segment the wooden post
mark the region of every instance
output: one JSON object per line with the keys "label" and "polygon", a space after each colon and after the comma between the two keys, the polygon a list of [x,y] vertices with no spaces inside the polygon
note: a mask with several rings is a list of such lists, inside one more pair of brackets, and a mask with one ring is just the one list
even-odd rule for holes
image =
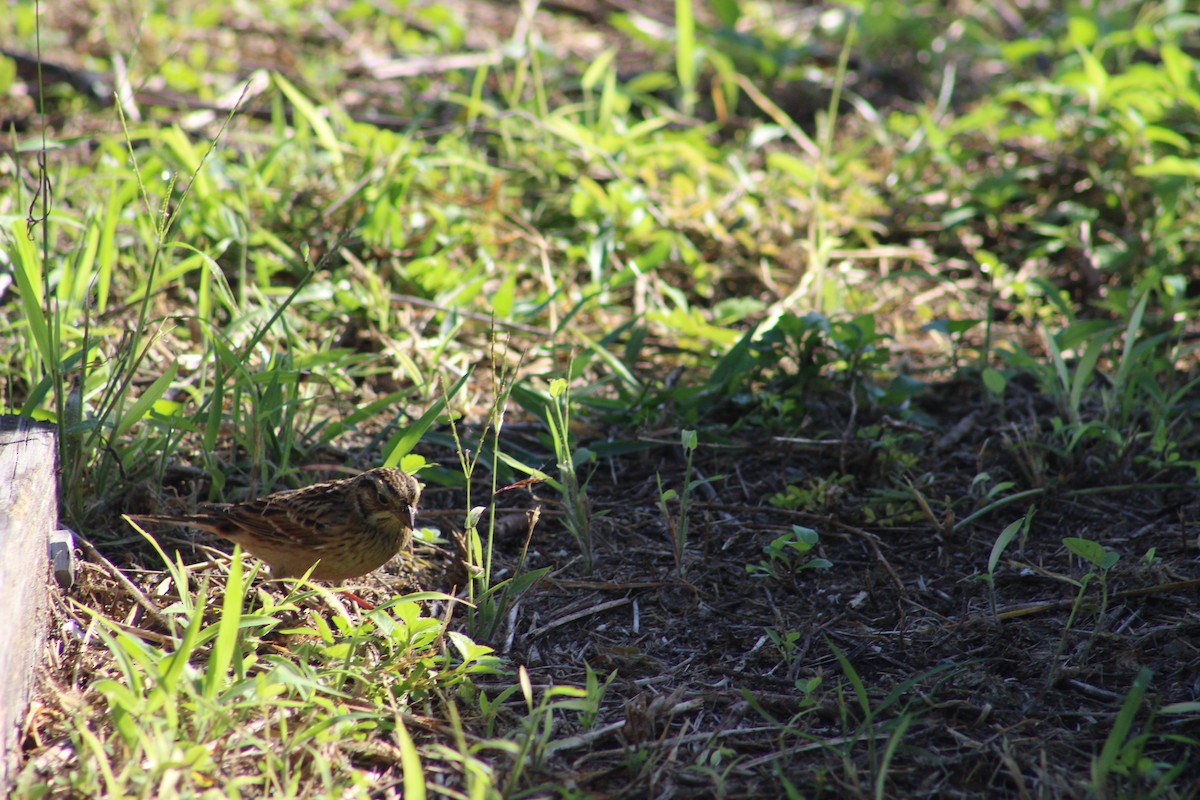
{"label": "wooden post", "polygon": [[19,738],[35,677],[35,670],[41,665],[48,618],[49,585],[48,546],[50,535],[58,526],[55,462],[55,427],[20,417],[0,415],[0,796],[5,795],[19,763],[21,742]]}

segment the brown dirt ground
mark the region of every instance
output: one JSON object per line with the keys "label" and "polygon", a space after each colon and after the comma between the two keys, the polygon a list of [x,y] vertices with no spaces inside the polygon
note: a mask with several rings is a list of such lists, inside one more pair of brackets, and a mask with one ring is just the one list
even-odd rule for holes
{"label": "brown dirt ground", "polygon": [[[671,487],[684,482],[679,446],[668,446],[597,469],[588,487],[595,509],[605,511],[593,575],[582,580],[576,568],[543,583],[521,601],[510,656],[543,682],[581,684],[585,662],[602,675],[617,670],[598,726],[623,718],[626,725],[560,758],[560,776],[605,796],[669,796],[672,789],[715,793],[720,770],[729,796],[776,796],[782,775],[809,796],[870,794],[871,755],[859,710],[832,647],[841,650],[869,689],[873,709],[892,691],[899,696],[877,719],[894,721],[903,710],[913,716],[889,775],[889,796],[1080,796],[1092,755],[1099,752],[1140,667],[1154,670],[1148,707],[1192,700],[1200,689],[1196,493],[1130,485],[1087,495],[1065,485],[1042,496],[1028,538],[1010,546],[996,571],[996,615],[981,575],[999,531],[1024,513],[1025,505],[1007,507],[949,535],[928,519],[865,521],[863,511],[876,480],[866,444],[799,445],[768,438],[728,449],[701,449],[699,475],[725,477],[695,513],[685,581],[676,579],[667,529],[657,505],[656,473]],[[963,496],[978,472],[1021,480],[1011,454],[995,444],[1011,421],[983,408],[958,443],[937,449],[938,436],[963,421],[962,405],[919,438],[924,450],[911,473],[935,476],[921,488],[941,515],[936,498]],[[797,523],[821,533],[820,553],[834,567],[779,580],[749,577],[744,567],[762,560],[762,547]],[[1109,576],[1110,601],[1101,615],[1099,587],[1092,584],[1073,623],[1069,618],[1083,569],[1061,544],[1064,536],[1092,538],[1123,556]],[[821,514],[784,511],[766,503],[798,469],[811,476],[850,474],[856,478]],[[1194,744],[1165,740],[1170,733],[1194,738],[1200,731],[1159,718],[1147,756],[1177,763]],[[550,523],[534,537],[534,566],[558,564],[577,548]],[[764,633],[766,628],[798,632],[791,659],[784,659]],[[822,687],[807,698],[797,685],[821,677]],[[638,767],[630,752],[649,754]],[[1153,564],[1138,560],[1154,547]],[[772,724],[791,721],[787,734]],[[719,748],[725,760],[710,763]]]}

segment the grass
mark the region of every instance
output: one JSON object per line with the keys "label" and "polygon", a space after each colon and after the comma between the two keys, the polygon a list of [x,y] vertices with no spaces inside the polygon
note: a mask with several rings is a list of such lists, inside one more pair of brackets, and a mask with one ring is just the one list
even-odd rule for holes
{"label": "grass", "polygon": [[[776,3],[667,1],[597,19],[527,3],[304,6],[264,0],[248,5],[138,5],[125,16],[21,1],[0,23],[6,45],[102,75],[112,86],[95,99],[46,73],[44,92],[0,58],[0,109],[8,121],[0,177],[0,407],[58,423],[61,514],[87,545],[77,589],[56,599],[53,652],[25,743],[14,797],[586,797],[665,794],[684,786],[706,796],[904,796],[1190,797],[1196,763],[1194,501],[1197,474],[1194,243],[1198,229],[1196,16],[1174,3],[1125,3],[1024,14],[1019,27],[981,5],[952,20],[935,4],[877,3],[816,16]],[[271,581],[203,539],[143,539],[120,515],[252,496],[379,464],[402,465],[426,483],[418,548],[355,588],[377,606],[363,612],[320,585]]]}

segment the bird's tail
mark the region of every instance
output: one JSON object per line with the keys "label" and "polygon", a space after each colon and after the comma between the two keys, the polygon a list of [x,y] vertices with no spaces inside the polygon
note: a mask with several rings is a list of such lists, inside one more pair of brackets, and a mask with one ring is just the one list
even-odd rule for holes
{"label": "bird's tail", "polygon": [[130,514],[125,516],[140,527],[169,525],[194,528],[202,530],[212,530],[216,523],[205,514],[184,515],[164,514],[158,515],[144,515]]}

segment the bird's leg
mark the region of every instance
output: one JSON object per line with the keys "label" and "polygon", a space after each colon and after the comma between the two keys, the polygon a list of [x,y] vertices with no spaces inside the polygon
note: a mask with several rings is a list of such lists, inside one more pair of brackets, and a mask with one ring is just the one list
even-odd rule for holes
{"label": "bird's leg", "polygon": [[348,599],[360,608],[364,610],[375,610],[376,606],[368,601],[362,598],[353,592],[346,590],[342,590],[338,593]]}

